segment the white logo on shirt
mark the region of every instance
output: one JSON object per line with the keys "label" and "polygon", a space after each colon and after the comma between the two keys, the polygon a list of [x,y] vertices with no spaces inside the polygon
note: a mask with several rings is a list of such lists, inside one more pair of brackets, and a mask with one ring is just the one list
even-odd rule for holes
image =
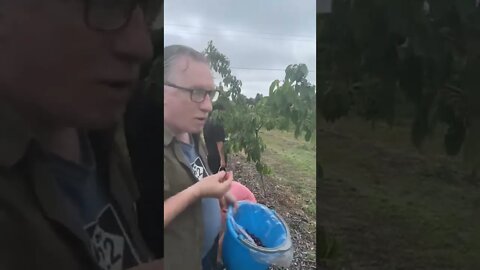
{"label": "white logo on shirt", "polygon": [[202,161],[198,156],[193,163],[191,163],[192,170],[195,177],[199,180],[200,180],[209,175]]}
{"label": "white logo on shirt", "polygon": [[108,270],[122,270],[122,261],[124,245],[124,241],[123,237],[106,232],[101,228],[97,224],[95,227],[94,234],[91,239],[91,247],[95,255],[97,262],[101,269]]}
{"label": "white logo on shirt", "polygon": [[139,264],[140,262],[138,255],[129,238],[117,213],[112,205],[108,204],[99,214],[96,219],[96,220],[85,226],[84,228],[90,238],[90,248],[95,261],[102,270],[120,270],[133,267]]}

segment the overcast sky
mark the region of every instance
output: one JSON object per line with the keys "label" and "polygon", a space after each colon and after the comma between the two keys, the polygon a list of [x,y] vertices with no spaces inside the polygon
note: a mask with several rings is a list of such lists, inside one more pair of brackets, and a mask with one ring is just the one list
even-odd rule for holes
{"label": "overcast sky", "polygon": [[[181,0],[165,0],[164,5],[165,46],[176,44],[186,45],[202,51],[207,47],[208,41],[212,40],[217,49],[229,58],[233,74],[243,82],[242,93],[248,97],[254,97],[258,93],[268,95],[269,84],[276,79],[282,80],[285,75],[284,69],[290,64],[305,63],[309,69],[308,80],[315,85],[316,44],[315,40],[316,30],[316,6],[314,0]],[[217,74],[215,77],[217,84],[221,79]]]}

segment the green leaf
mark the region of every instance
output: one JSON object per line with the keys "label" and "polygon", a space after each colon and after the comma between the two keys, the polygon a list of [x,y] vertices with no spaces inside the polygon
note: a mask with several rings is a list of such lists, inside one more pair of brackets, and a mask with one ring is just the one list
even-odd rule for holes
{"label": "green leaf", "polygon": [[304,64],[300,64],[298,68],[300,72],[301,76],[301,78],[306,78],[308,75],[308,67]]}
{"label": "green leaf", "polygon": [[269,96],[272,96],[275,88],[278,88],[279,82],[279,80],[276,80],[272,82],[269,89]]}

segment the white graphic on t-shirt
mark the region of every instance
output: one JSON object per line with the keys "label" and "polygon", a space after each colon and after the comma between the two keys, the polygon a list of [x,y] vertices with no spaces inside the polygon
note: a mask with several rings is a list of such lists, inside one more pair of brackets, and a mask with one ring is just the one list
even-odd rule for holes
{"label": "white graphic on t-shirt", "polygon": [[96,220],[84,227],[85,230],[90,238],[90,247],[92,254],[98,265],[103,270],[120,270],[133,267],[141,263],[140,262],[139,258],[129,238],[117,213],[111,204],[108,204],[100,213],[96,219]]}
{"label": "white graphic on t-shirt", "polygon": [[122,270],[122,260],[123,255],[124,241],[123,237],[111,234],[106,232],[97,225],[95,227],[94,234],[91,240],[91,247],[94,252],[97,259],[97,262],[101,269],[112,270]]}
{"label": "white graphic on t-shirt", "polygon": [[192,169],[194,174],[197,179],[201,180],[203,178],[203,174],[204,168],[199,166],[195,164],[192,164]]}
{"label": "white graphic on t-shirt", "polygon": [[198,156],[192,164],[191,162],[191,166],[194,176],[199,180],[200,180],[209,175],[202,161]]}

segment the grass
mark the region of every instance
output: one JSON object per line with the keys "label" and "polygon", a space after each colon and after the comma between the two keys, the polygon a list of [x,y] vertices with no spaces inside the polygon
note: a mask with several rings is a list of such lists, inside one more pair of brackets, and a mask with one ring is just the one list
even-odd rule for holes
{"label": "grass", "polygon": [[398,125],[392,128],[380,124],[373,130],[369,124],[357,119],[344,119],[332,125],[322,124],[317,143],[319,148],[318,157],[323,167],[326,179],[320,186],[321,204],[326,206],[320,209],[320,215],[328,217],[329,229],[337,234],[342,241],[344,260],[348,257],[353,264],[368,261],[377,261],[383,259],[384,268],[368,268],[358,267],[353,269],[480,269],[480,258],[475,256],[480,250],[480,231],[474,227],[480,220],[477,209],[480,204],[478,189],[462,180],[463,171],[459,156],[455,158],[446,157],[443,153],[441,136],[433,137],[420,153],[413,147],[409,139],[409,125]]}
{"label": "grass", "polygon": [[[262,139],[267,146],[266,150],[261,157],[272,170],[273,178],[283,185],[292,190],[291,194],[294,200],[301,205],[302,209],[309,218],[309,231],[315,232],[316,214],[316,145],[314,140],[307,142],[300,137],[295,139],[293,132],[275,130],[267,131],[262,129],[261,134]],[[314,261],[316,257],[315,250],[311,251],[307,251],[307,258]]]}
{"label": "grass", "polygon": [[273,174],[278,181],[292,189],[297,194],[296,199],[300,201],[303,209],[309,216],[313,220],[315,220],[316,210],[316,184],[315,180],[316,166],[316,151],[314,142],[307,142],[301,138],[295,139],[293,133],[275,130],[269,131],[262,131],[261,134],[262,139],[267,146],[267,148],[262,157],[271,168]]}

